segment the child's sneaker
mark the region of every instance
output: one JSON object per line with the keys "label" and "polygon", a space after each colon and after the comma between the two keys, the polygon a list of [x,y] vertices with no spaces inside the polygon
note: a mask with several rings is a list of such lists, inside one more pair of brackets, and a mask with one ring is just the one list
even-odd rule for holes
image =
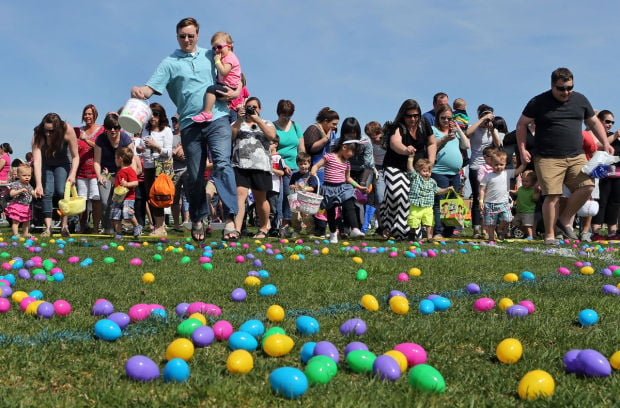
{"label": "child's sneaker", "polygon": [[120,241],[121,241],[123,237],[122,234],[115,234],[115,240]]}
{"label": "child's sneaker", "polygon": [[349,235],[350,238],[354,238],[365,237],[365,235],[361,230],[357,228],[352,228]]}
{"label": "child's sneaker", "polygon": [[138,226],[133,227],[133,234],[134,238],[138,238],[142,233],[142,226],[140,225],[136,225]]}
{"label": "child's sneaker", "polygon": [[208,122],[212,121],[213,117],[213,113],[200,112],[199,114],[194,116],[191,118],[193,122],[200,123]]}
{"label": "child's sneaker", "polygon": [[333,233],[330,233],[329,238],[329,240],[331,244],[337,244],[338,242],[338,236],[337,232]]}

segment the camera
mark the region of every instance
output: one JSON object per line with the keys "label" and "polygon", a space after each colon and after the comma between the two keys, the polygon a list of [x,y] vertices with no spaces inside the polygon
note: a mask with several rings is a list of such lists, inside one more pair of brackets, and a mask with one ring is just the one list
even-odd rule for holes
{"label": "camera", "polygon": [[248,106],[245,108],[246,114],[247,115],[254,115],[256,112],[256,110],[254,106]]}

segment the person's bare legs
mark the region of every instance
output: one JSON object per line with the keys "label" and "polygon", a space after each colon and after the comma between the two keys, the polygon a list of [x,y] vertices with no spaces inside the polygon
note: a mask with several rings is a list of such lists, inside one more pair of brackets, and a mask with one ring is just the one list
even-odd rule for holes
{"label": "person's bare legs", "polygon": [[592,186],[584,186],[573,191],[571,195],[566,199],[564,207],[561,212],[558,218],[560,223],[565,226],[573,227],[571,221],[573,217],[577,212],[585,203],[590,197],[594,187]]}
{"label": "person's bare legs", "polygon": [[234,227],[236,231],[241,231],[245,214],[246,201],[248,196],[249,189],[245,187],[237,186],[238,210],[238,211],[235,217],[234,223]]}
{"label": "person's bare legs", "polygon": [[494,240],[495,237],[494,237],[496,225],[487,225],[483,227],[486,231],[488,236],[488,240],[490,241]]}
{"label": "person's bare legs", "polygon": [[552,240],[555,239],[555,228],[557,213],[557,206],[559,202],[560,197],[559,193],[555,195],[546,195],[542,207],[542,212],[545,231],[545,240],[550,239]]}
{"label": "person's bare legs", "polygon": [[256,207],[256,211],[258,215],[260,223],[260,231],[268,233],[270,227],[269,222],[270,206],[267,200],[267,191],[253,191]]}

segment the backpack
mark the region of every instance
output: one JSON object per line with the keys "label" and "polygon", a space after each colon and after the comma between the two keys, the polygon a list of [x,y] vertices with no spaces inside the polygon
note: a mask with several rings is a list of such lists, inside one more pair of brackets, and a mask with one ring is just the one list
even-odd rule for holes
{"label": "backpack", "polygon": [[149,203],[153,206],[159,208],[165,208],[170,207],[173,203],[175,192],[175,187],[169,176],[164,173],[160,173],[155,180],[149,192]]}

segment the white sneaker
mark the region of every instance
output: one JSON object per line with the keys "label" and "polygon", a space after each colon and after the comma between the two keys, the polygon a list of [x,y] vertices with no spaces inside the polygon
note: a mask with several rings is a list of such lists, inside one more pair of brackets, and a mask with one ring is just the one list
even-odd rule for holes
{"label": "white sneaker", "polygon": [[585,242],[591,242],[592,240],[591,238],[592,234],[588,232],[585,232],[581,234],[581,240]]}
{"label": "white sneaker", "polygon": [[354,238],[365,237],[365,235],[361,230],[357,228],[353,228],[350,232],[349,238]]}
{"label": "white sneaker", "polygon": [[338,237],[337,233],[330,233],[329,238],[330,243],[335,244],[339,243],[338,242]]}

